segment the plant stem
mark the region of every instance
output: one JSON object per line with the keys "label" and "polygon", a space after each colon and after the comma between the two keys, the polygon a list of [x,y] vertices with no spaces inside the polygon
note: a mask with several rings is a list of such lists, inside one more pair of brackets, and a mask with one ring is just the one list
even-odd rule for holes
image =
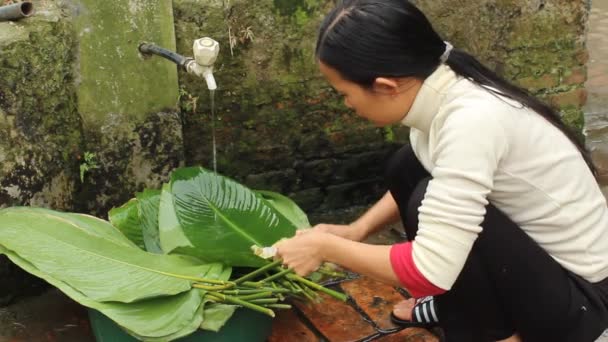
{"label": "plant stem", "polygon": [[286,275],[287,279],[294,280],[303,284],[311,288],[325,293],[337,299],[341,300],[345,302],[349,299],[348,295],[326,288],[320,285],[302,277],[292,273]]}
{"label": "plant stem", "polygon": [[259,304],[273,304],[278,302],[280,300],[277,298],[265,298],[263,299],[257,299],[249,300],[250,303]]}
{"label": "plant stem", "polygon": [[247,308],[254,310],[267,315],[271,317],[276,317],[273,311],[267,308],[254,304],[248,302],[235,297],[229,296],[214,292],[208,293],[213,297],[219,298],[224,301],[234,304],[240,305]]}
{"label": "plant stem", "polygon": [[209,286],[198,283],[194,283],[193,282],[192,287],[209,291],[213,291],[222,290],[228,289],[234,286],[234,284],[229,284],[222,286]]}
{"label": "plant stem", "polygon": [[240,285],[250,288],[259,289],[263,287],[265,285],[257,282],[245,281],[240,284]]}
{"label": "plant stem", "polygon": [[283,309],[291,309],[292,307],[291,305],[287,304],[266,304],[268,305],[263,305],[263,306],[268,308]]}
{"label": "plant stem", "polygon": [[239,284],[246,281],[251,279],[264,272],[277,266],[281,265],[282,261],[283,260],[278,260],[259,268],[252,272],[241,277],[234,281],[235,284]]}
{"label": "plant stem", "polygon": [[218,285],[230,285],[234,287],[235,283],[231,281],[224,281],[211,279],[207,279],[188,276],[180,275],[170,275],[177,278],[186,280],[190,280],[199,283],[204,283]]}
{"label": "plant stem", "polygon": [[235,297],[236,298],[243,300],[247,300],[247,301],[255,299],[266,298],[272,296],[272,292],[263,292],[259,293],[247,295]]}
{"label": "plant stem", "polygon": [[258,293],[265,292],[270,292],[278,294],[285,293],[291,293],[292,291],[288,289],[282,288],[278,288],[274,287],[276,288],[270,288],[248,289],[242,289],[226,290],[221,292],[228,295],[245,295]]}
{"label": "plant stem", "polygon": [[284,269],[279,272],[264,279],[258,282],[261,283],[267,283],[279,278],[280,278],[287,274],[292,272],[292,270],[290,269]]}

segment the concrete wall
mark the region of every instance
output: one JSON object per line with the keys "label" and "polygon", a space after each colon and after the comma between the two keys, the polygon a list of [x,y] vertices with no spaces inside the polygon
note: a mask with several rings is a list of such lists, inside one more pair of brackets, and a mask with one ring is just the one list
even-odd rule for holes
{"label": "concrete wall", "polygon": [[[181,53],[190,54],[192,39],[208,35],[219,40],[223,48],[218,64],[217,77],[221,89],[216,93],[219,171],[234,177],[253,187],[270,188],[290,195],[309,212],[331,210],[365,203],[378,197],[383,189],[380,180],[385,157],[407,138],[402,128],[377,129],[356,117],[341,104],[341,100],[320,77],[313,60],[313,51],[318,24],[333,2],[318,0],[281,0],[235,1],[179,0],[174,2],[176,26],[177,48]],[[527,0],[453,1],[420,0],[416,3],[425,11],[446,40],[471,52],[507,78],[529,89],[563,111],[565,120],[580,133],[583,123],[581,107],[587,98],[584,85],[588,55],[584,43],[589,2],[580,0],[532,1]],[[190,95],[183,97],[182,107],[188,107],[184,131],[187,164],[211,165],[210,110],[207,92],[202,82],[180,72],[180,84]],[[189,103],[198,98],[195,112]]]}

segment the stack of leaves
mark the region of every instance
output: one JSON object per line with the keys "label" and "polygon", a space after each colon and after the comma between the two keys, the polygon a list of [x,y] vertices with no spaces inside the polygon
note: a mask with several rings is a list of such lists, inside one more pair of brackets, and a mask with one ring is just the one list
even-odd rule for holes
{"label": "stack of leaves", "polygon": [[16,264],[30,273],[44,279],[84,306],[98,310],[113,320],[138,339],[149,341],[167,341],[188,335],[199,329],[218,331],[238,307],[244,307],[274,316],[273,310],[290,307],[281,303],[286,297],[294,296],[315,300],[317,290],[346,301],[346,296],[321,286],[315,282],[298,276],[280,266],[280,261],[271,262],[258,257],[251,250],[252,246],[270,246],[280,239],[294,235],[296,229],[309,227],[306,216],[292,201],[280,194],[251,190],[234,181],[201,168],[183,168],[174,172],[169,183],[160,190],[146,190],[122,206],[110,212],[110,222],[86,215],[35,208],[11,208],[0,210],[0,253],[5,254]]}

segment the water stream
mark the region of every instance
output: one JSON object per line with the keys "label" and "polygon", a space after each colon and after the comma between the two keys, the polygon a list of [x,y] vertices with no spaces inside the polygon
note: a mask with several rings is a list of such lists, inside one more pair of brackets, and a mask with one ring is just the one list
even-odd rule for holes
{"label": "water stream", "polygon": [[212,148],[213,166],[213,170],[216,174],[217,172],[217,153],[215,125],[216,118],[215,117],[215,103],[214,98],[215,94],[215,90],[210,90],[211,115],[212,141]]}

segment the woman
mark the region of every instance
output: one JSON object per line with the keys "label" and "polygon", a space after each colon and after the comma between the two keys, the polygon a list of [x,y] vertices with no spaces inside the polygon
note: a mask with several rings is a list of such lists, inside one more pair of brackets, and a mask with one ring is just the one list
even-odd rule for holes
{"label": "woman", "polygon": [[[324,261],[333,262],[376,279],[404,287],[418,300],[401,302],[393,311],[393,321],[408,326],[437,324],[443,328],[448,341],[595,341],[608,327],[608,212],[605,200],[595,180],[592,163],[582,144],[567,129],[553,110],[521,89],[510,84],[482,65],[473,57],[443,41],[423,14],[406,0],[344,0],[327,16],[320,30],[316,51],[320,71],[356,113],[380,126],[398,123],[411,127],[411,147],[404,147],[393,156],[387,171],[388,193],[360,218],[348,226],[322,225],[277,244],[278,256],[301,276],[312,272]],[[392,246],[367,245],[359,242],[372,232],[401,218],[410,241]]]}

